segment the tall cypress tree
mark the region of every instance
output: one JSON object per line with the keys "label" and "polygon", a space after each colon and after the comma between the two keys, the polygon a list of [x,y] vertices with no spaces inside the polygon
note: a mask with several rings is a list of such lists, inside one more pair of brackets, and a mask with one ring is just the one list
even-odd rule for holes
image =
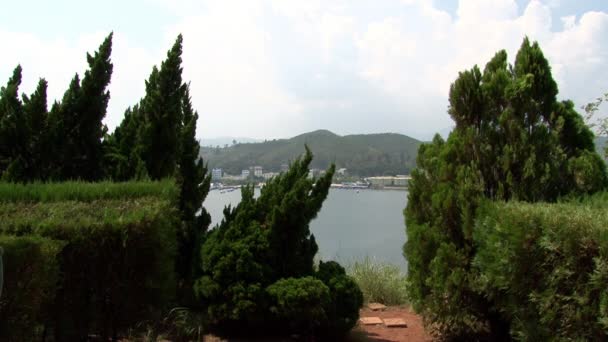
{"label": "tall cypress tree", "polygon": [[102,122],[105,116],[110,95],[106,89],[110,82],[113,66],[110,59],[112,43],[112,34],[110,34],[101,45],[99,49],[93,56],[87,53],[88,68],[81,83],[78,74],[74,77],[61,102],[53,106],[51,113],[52,134],[58,157],[53,167],[54,178],[63,180],[70,179],[99,180],[102,176],[102,164],[103,156],[102,141],[105,131],[105,127]]}
{"label": "tall cypress tree", "polygon": [[189,87],[186,86],[182,100],[182,124],[180,134],[180,153],[178,163],[177,181],[180,187],[179,208],[182,216],[184,230],[178,238],[179,244],[179,251],[177,263],[177,270],[183,280],[182,301],[190,303],[193,299],[192,292],[193,280],[200,275],[200,269],[198,259],[204,235],[211,221],[210,216],[202,205],[209,191],[211,181],[211,177],[199,154],[200,146],[196,138],[196,126],[199,114],[193,110],[189,93]]}
{"label": "tall cypress tree", "polygon": [[81,119],[78,124],[77,133],[81,148],[79,152],[80,161],[78,164],[82,178],[88,180],[99,180],[102,176],[102,162],[103,158],[102,139],[106,131],[103,121],[106,115],[107,107],[110,96],[109,91],[106,90],[110,83],[113,70],[113,65],[110,59],[112,48],[112,41],[113,33],[110,33],[93,56],[87,53],[87,59],[90,69],[86,71],[82,82],[80,102],[81,115]]}
{"label": "tall cypress tree", "polygon": [[4,173],[18,154],[18,140],[23,138],[20,134],[24,128],[23,119],[23,105],[19,97],[18,92],[22,79],[22,69],[19,64],[14,70],[12,76],[5,87],[0,88],[0,172]]}
{"label": "tall cypress tree", "polygon": [[9,166],[5,175],[5,179],[13,181],[27,182],[37,180],[44,180],[46,176],[45,171],[49,156],[48,150],[47,107],[47,80],[41,79],[38,84],[37,88],[31,96],[23,95],[23,114],[17,123],[20,128],[14,138],[15,155]]}
{"label": "tall cypress tree", "polygon": [[180,129],[182,122],[182,100],[186,87],[182,82],[182,35],[180,34],[173,46],[167,53],[167,59],[162,62],[160,69],[154,68],[150,77],[146,84],[146,96],[142,101],[140,109],[143,116],[142,147],[142,156],[146,164],[150,178],[157,179],[174,176],[179,152]]}

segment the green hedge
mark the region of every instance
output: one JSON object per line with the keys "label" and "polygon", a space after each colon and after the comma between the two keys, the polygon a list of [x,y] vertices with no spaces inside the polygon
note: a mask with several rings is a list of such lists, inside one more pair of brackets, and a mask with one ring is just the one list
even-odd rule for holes
{"label": "green hedge", "polygon": [[[86,339],[87,335],[93,334],[105,337],[117,337],[128,328],[146,319],[158,319],[160,312],[172,304],[175,293],[175,281],[174,268],[176,248],[176,234],[181,224],[172,197],[174,193],[171,186],[161,183],[86,184],[82,183],[36,184],[30,189],[26,186],[0,184],[0,192],[14,186],[18,193],[0,199],[0,233],[18,236],[38,236],[64,242],[65,246],[57,256],[61,275],[53,303],[48,310],[47,334],[53,334],[57,341]],[[12,276],[5,273],[5,278]]]}
{"label": "green hedge", "polygon": [[608,209],[608,196],[604,193],[583,202],[552,204],[500,203],[488,203],[480,209],[473,237],[478,249],[473,263],[478,272],[477,289],[494,302],[498,310],[510,324],[511,336],[521,340],[537,341],[546,340],[608,340]]}
{"label": "green hedge", "polygon": [[43,330],[43,322],[48,319],[48,309],[53,300],[59,273],[59,269],[56,256],[61,251],[64,244],[58,241],[37,237],[17,237],[0,235],[0,246],[3,250],[3,271],[4,278],[2,294],[0,298],[0,341],[24,341],[39,340]]}

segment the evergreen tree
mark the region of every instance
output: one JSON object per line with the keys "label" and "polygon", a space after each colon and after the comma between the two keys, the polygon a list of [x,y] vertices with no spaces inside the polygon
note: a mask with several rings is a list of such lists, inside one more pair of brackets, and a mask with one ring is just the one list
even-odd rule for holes
{"label": "evergreen tree", "polygon": [[139,105],[136,105],[132,108],[128,108],[125,112],[123,120],[113,133],[106,136],[104,140],[104,165],[105,169],[104,174],[115,181],[125,181],[135,179],[143,179],[148,178],[146,165],[141,157],[142,150],[140,136],[142,121]]}
{"label": "evergreen tree", "polygon": [[16,153],[4,176],[6,180],[25,182],[45,179],[45,171],[49,156],[48,150],[47,107],[47,81],[41,78],[35,91],[30,97],[23,95],[23,117],[16,123],[20,128],[13,138]]}
{"label": "evergreen tree", "polygon": [[145,161],[150,178],[155,180],[174,176],[179,155],[180,129],[182,122],[182,100],[184,96],[186,85],[182,83],[182,69],[181,65],[182,43],[183,39],[180,33],[175,43],[167,55],[167,59],[162,62],[160,69],[154,68],[150,77],[146,84],[146,95],[141,104],[140,108],[143,117],[142,146],[142,159]]}
{"label": "evergreen tree", "polygon": [[110,97],[109,93],[106,89],[110,82],[113,66],[110,59],[112,43],[112,34],[110,34],[101,45],[99,49],[93,56],[87,53],[87,59],[89,66],[81,83],[78,74],[74,77],[61,102],[53,106],[50,116],[53,141],[58,159],[52,168],[53,178],[62,180],[71,179],[96,180],[102,178],[102,167],[103,156],[102,139],[105,133],[105,127],[102,122],[106,114],[107,105]]}
{"label": "evergreen tree", "polygon": [[499,51],[482,72],[477,67],[461,73],[450,89],[449,113],[457,125],[446,141],[436,135],[432,143],[421,146],[409,186],[408,203],[405,212],[408,240],[403,250],[408,261],[409,295],[415,308],[439,329],[446,338],[464,337],[471,340],[484,337],[494,340],[508,338],[510,323],[477,286],[475,269],[472,264],[476,249],[472,239],[476,210],[483,199],[497,200],[554,201],[563,195],[591,193],[605,188],[607,183],[606,167],[594,150],[592,134],[570,102],[557,102],[557,86],[552,77],[550,67],[537,43],[531,44],[526,38],[518,53],[513,67],[508,67],[506,51]]}
{"label": "evergreen tree", "polygon": [[17,149],[16,139],[22,139],[19,135],[24,128],[22,119],[23,113],[23,105],[19,97],[18,92],[22,79],[22,69],[19,64],[14,70],[12,76],[5,87],[0,88],[0,172],[4,173],[18,154]]}
{"label": "evergreen tree", "polygon": [[[249,334],[268,333],[267,328],[292,329],[310,329],[310,326],[295,326],[294,317],[305,317],[313,312],[315,317],[326,317],[317,328],[327,334],[342,334],[348,331],[356,322],[362,300],[361,293],[356,284],[344,274],[344,269],[333,263],[321,264],[318,273],[313,268],[313,259],[318,249],[314,236],[310,232],[309,225],[320,210],[329,190],[335,169],[333,165],[324,176],[314,180],[308,177],[312,154],[307,147],[305,155],[294,162],[288,171],[268,181],[257,199],[252,186],[243,188],[241,202],[234,208],[227,207],[224,211],[225,217],[221,224],[209,233],[203,245],[201,253],[203,275],[196,281],[195,290],[207,306],[211,328],[224,333],[235,333],[235,326]],[[299,307],[299,297],[306,297],[306,293],[320,293],[329,291],[331,303],[316,302],[312,297],[302,298],[306,307]],[[322,282],[312,281],[311,277],[315,277]]]}
{"label": "evergreen tree", "polygon": [[184,230],[178,239],[179,249],[176,268],[183,281],[183,296],[191,297],[182,299],[194,303],[192,288],[194,279],[201,275],[198,260],[200,253],[200,246],[203,241],[203,236],[211,221],[210,216],[202,205],[209,191],[211,181],[211,177],[199,154],[200,146],[196,138],[196,126],[199,114],[193,110],[189,93],[189,87],[186,87],[182,100],[182,121],[180,136],[180,154],[178,162],[178,168],[177,181],[180,187],[179,206],[182,217]]}

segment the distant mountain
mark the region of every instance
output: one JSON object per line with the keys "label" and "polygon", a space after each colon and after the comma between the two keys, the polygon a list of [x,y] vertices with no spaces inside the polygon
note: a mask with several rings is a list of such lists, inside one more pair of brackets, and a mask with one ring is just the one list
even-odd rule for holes
{"label": "distant mountain", "polygon": [[241,137],[233,137],[225,136],[227,137],[208,138],[204,138],[200,141],[201,146],[210,146],[214,147],[218,146],[223,147],[226,145],[231,146],[235,141],[238,143],[250,143],[261,142],[262,140],[257,139],[253,138]]}
{"label": "distant mountain", "polygon": [[318,130],[288,139],[273,140],[260,143],[241,143],[225,148],[217,148],[203,147],[200,152],[210,168],[222,168],[224,172],[231,174],[240,174],[243,169],[258,165],[263,167],[265,171],[279,171],[282,164],[287,164],[303,153],[305,143],[309,146],[314,155],[311,168],[326,169],[333,161],[337,168],[346,168],[351,175],[363,176],[407,174],[415,167],[415,161],[418,148],[421,142],[415,139],[404,135],[391,133],[352,135],[340,136],[326,130]]}

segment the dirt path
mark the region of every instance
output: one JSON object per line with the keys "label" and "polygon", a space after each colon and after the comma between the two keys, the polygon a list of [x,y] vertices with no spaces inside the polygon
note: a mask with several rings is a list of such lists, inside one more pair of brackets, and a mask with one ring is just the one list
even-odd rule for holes
{"label": "dirt path", "polygon": [[364,325],[359,322],[355,333],[362,335],[363,339],[372,342],[392,342],[411,341],[409,342],[430,341],[434,340],[425,330],[422,322],[422,318],[406,307],[388,307],[381,311],[375,311],[365,308],[360,310],[360,317],[379,317],[380,319],[395,318],[402,318],[408,327],[394,327],[390,328],[383,325]]}

